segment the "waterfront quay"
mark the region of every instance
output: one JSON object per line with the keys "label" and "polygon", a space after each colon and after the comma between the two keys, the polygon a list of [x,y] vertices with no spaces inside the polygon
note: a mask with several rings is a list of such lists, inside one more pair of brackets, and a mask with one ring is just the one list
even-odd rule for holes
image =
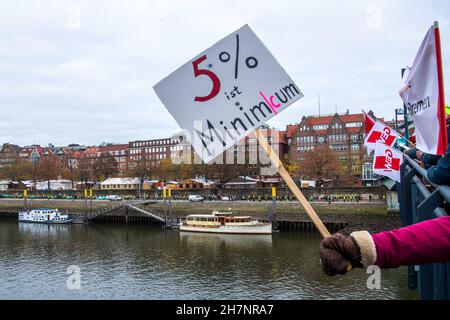
{"label": "waterfront quay", "polygon": [[[33,199],[27,201],[27,209],[44,208],[56,208],[61,212],[80,217],[89,216],[92,223],[137,224],[163,224],[163,220],[178,221],[190,214],[210,214],[213,210],[224,211],[231,211],[236,214],[243,215],[248,215],[261,220],[269,220],[269,214],[274,215],[275,225],[281,230],[290,230],[294,231],[309,230],[316,232],[314,227],[300,203],[296,201],[277,201],[274,208],[272,201],[215,201],[191,202],[184,200],[151,200],[118,201],[79,199]],[[363,227],[373,232],[381,231],[386,228],[393,228],[402,226],[399,214],[388,214],[386,208],[386,202],[381,201],[371,202],[366,201],[354,202],[335,202],[317,201],[310,203],[326,224],[332,231],[342,230],[348,232]],[[7,218],[16,218],[18,212],[24,210],[25,203],[24,199],[0,199],[0,217]]]}

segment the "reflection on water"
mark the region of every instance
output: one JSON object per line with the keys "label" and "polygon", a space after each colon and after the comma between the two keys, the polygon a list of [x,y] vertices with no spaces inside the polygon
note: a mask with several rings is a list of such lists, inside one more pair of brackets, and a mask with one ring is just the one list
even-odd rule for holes
{"label": "reflection on water", "polygon": [[[368,290],[366,284],[368,276],[363,270],[355,270],[346,276],[329,278],[320,271],[318,257],[319,235],[311,233],[293,233],[283,232],[270,235],[232,235],[185,233],[174,230],[165,231],[159,228],[135,227],[120,225],[56,225],[20,224],[9,221],[0,221],[0,299],[93,299],[98,298],[121,299],[416,299],[416,294],[407,289],[405,268],[382,271],[381,290]],[[78,265],[81,269],[81,290],[70,290],[66,288],[67,270],[69,265]]]}
{"label": "reflection on water", "polygon": [[24,236],[30,235],[44,237],[49,237],[68,236],[70,231],[70,225],[66,224],[59,224],[51,225],[47,224],[31,223],[18,223],[19,233]]}
{"label": "reflection on water", "polygon": [[264,246],[268,248],[272,248],[272,235],[253,235],[231,234],[223,234],[184,232],[179,232],[181,245],[194,246],[204,246],[212,250],[218,249],[222,250],[224,246],[228,248],[237,250],[242,249],[246,250],[255,249],[261,246]]}

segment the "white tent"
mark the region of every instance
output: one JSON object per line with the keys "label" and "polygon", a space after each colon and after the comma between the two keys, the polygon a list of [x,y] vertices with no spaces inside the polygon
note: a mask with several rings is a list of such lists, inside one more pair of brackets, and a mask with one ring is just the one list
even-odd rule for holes
{"label": "white tent", "polygon": [[[58,180],[50,180],[50,190],[72,190],[72,182],[69,180],[62,179]],[[40,190],[43,191],[48,190],[48,181],[38,181],[40,182],[36,182],[36,190]]]}
{"label": "white tent", "polygon": [[103,189],[116,189],[114,190],[123,189],[136,189],[140,186],[140,182],[139,178],[109,178],[104,181],[100,183],[100,188]]}

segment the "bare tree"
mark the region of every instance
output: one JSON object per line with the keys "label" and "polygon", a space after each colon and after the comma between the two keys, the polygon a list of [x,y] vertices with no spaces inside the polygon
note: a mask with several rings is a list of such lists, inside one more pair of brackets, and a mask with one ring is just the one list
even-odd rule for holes
{"label": "bare tree", "polygon": [[86,187],[87,187],[87,183],[92,180],[93,174],[93,160],[84,156],[79,159],[78,158],[77,165],[75,171],[75,177]]}
{"label": "bare tree", "polygon": [[26,180],[30,178],[31,176],[31,163],[27,161],[18,161],[14,163],[1,168],[0,171],[0,178],[6,178],[15,181]]}
{"label": "bare tree", "polygon": [[102,153],[95,161],[93,165],[93,174],[97,181],[102,179],[106,179],[114,175],[118,174],[118,164],[116,160],[113,156],[111,156],[108,154]]}
{"label": "bare tree", "polygon": [[50,180],[55,179],[57,178],[60,173],[60,168],[57,163],[56,159],[50,156],[45,156],[40,159],[38,167],[38,177],[43,180],[47,181],[48,185],[48,190],[50,190]]}
{"label": "bare tree", "polygon": [[342,166],[338,160],[335,153],[330,149],[328,144],[316,145],[312,150],[306,152],[304,156],[304,161],[300,163],[301,173],[306,177],[319,180],[336,178],[342,175],[343,170]]}
{"label": "bare tree", "polygon": [[144,155],[143,156],[139,156],[131,165],[131,167],[127,175],[130,176],[138,178],[141,186],[141,189],[143,184],[146,179],[151,179],[153,175],[154,171],[154,163],[150,160],[148,156]]}

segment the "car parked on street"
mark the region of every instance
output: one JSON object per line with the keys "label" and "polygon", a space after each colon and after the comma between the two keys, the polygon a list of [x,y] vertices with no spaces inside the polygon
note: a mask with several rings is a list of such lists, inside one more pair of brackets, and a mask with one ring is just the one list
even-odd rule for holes
{"label": "car parked on street", "polygon": [[123,200],[120,196],[116,195],[111,195],[107,196],[107,199],[111,201],[121,201]]}
{"label": "car parked on street", "polygon": [[199,195],[190,195],[189,197],[189,201],[194,202],[200,202],[204,201],[204,197],[203,197]]}

